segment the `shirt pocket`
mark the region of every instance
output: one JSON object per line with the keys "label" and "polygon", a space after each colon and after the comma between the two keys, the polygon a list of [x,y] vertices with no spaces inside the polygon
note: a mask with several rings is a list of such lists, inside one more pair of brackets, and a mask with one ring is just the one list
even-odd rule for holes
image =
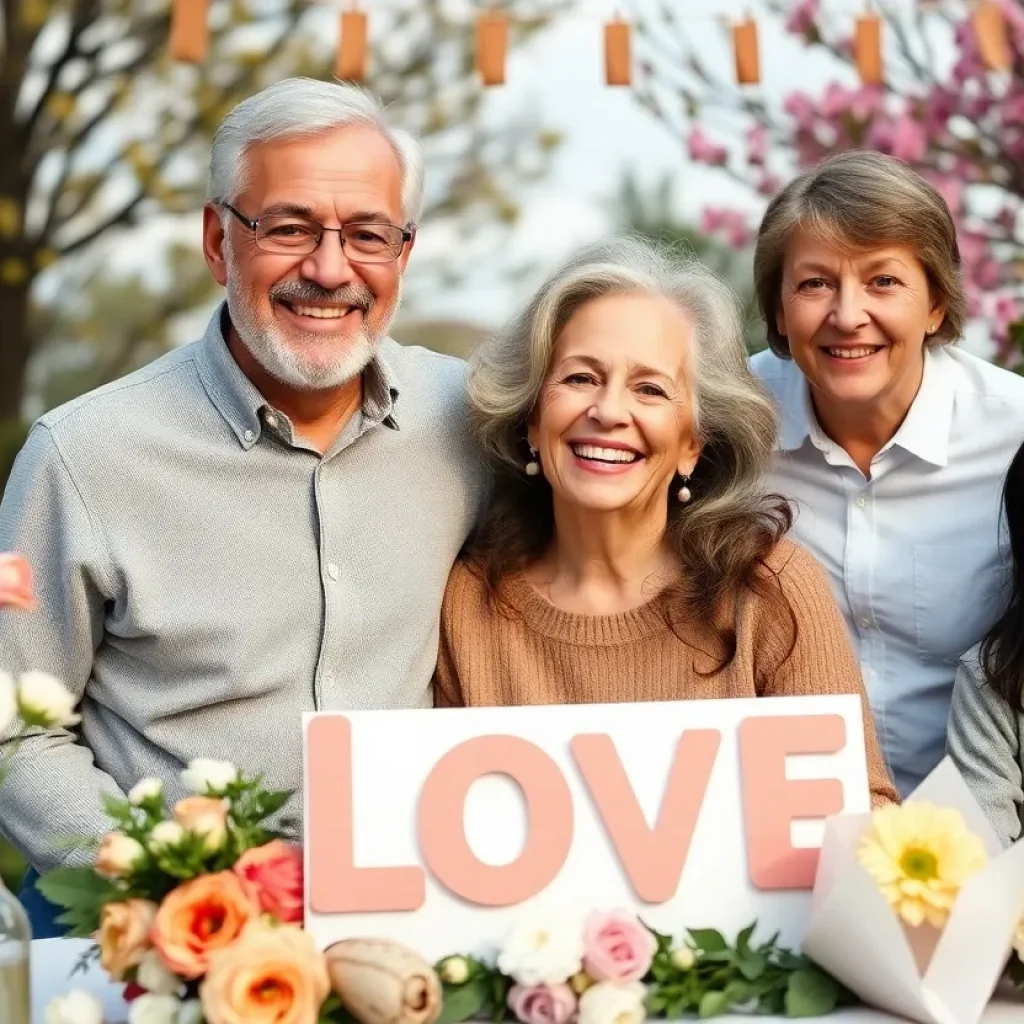
{"label": "shirt pocket", "polygon": [[981,543],[951,543],[946,545],[918,544],[913,546],[913,591],[916,640],[919,656],[925,662],[954,664],[970,648],[979,641],[998,615],[996,605],[999,577],[994,546]]}

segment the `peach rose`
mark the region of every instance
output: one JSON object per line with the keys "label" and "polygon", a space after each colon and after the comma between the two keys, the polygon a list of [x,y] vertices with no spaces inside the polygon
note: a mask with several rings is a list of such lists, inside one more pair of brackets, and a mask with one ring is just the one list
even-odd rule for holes
{"label": "peach rose", "polygon": [[8,607],[28,611],[34,610],[35,602],[33,593],[31,567],[23,556],[12,553],[0,553],[0,608]]}
{"label": "peach rose", "polygon": [[218,850],[223,844],[227,835],[227,804],[223,799],[205,796],[192,796],[180,800],[174,807],[174,819],[187,831],[199,836],[205,837],[205,847],[210,853]]}
{"label": "peach rose", "polygon": [[325,961],[309,934],[294,926],[269,927],[254,922],[246,928],[236,943],[211,955],[208,972],[200,987],[201,1004],[207,1024],[317,1024],[320,1007],[331,991]]}
{"label": "peach rose", "polygon": [[139,899],[105,904],[101,912],[99,928],[95,937],[100,950],[100,964],[113,980],[124,980],[126,972],[138,965],[150,944],[149,934],[157,912],[157,904]]}
{"label": "peach rose", "polygon": [[302,921],[304,908],[303,859],[301,849],[280,840],[273,840],[265,845],[245,851],[232,868],[242,881],[251,899],[258,904],[263,912],[271,914],[283,922],[298,923]]}
{"label": "peach rose", "polygon": [[105,836],[97,853],[95,871],[102,876],[113,879],[122,877],[130,873],[138,862],[145,857],[145,849],[137,840],[118,832],[112,832]]}
{"label": "peach rose", "polygon": [[197,979],[206,972],[208,959],[212,953],[233,943],[250,920],[257,915],[258,909],[249,899],[237,877],[228,870],[195,878],[171,891],[160,906],[153,924],[151,938],[165,965],[173,972],[187,979]]}

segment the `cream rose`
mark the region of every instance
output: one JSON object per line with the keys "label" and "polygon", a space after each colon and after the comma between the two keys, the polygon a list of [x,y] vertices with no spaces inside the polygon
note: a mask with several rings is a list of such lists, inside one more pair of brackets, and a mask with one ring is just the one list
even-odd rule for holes
{"label": "cream rose", "polygon": [[104,1011],[102,1005],[96,996],[84,990],[74,989],[64,995],[54,997],[46,1006],[43,1019],[45,1024],[103,1024]]}
{"label": "cream rose", "polygon": [[81,716],[75,713],[76,699],[59,679],[47,673],[38,671],[28,671],[21,674],[18,683],[18,705],[20,713],[27,724],[41,726],[45,728],[69,727],[80,722]]}
{"label": "cream rose", "polygon": [[145,951],[150,947],[149,933],[155,919],[157,908],[154,903],[139,899],[131,899],[126,901],[106,904],[102,909],[96,940],[100,950],[100,964],[114,980],[124,980],[126,973],[139,964]]}
{"label": "cream rose", "polygon": [[119,832],[107,833],[102,841],[96,858],[95,869],[98,874],[111,879],[120,878],[130,873],[136,864],[145,857],[146,851],[140,842]]}
{"label": "cream rose", "polygon": [[137,807],[149,802],[157,801],[163,796],[163,783],[159,778],[149,777],[141,780],[132,787],[127,795],[130,804]]}
{"label": "cream rose", "polygon": [[516,926],[512,928],[498,957],[497,964],[500,971],[525,987],[565,982],[581,969],[584,947],[579,928],[552,921],[525,926]]}
{"label": "cream rose", "polygon": [[180,800],[174,807],[174,820],[188,832],[205,838],[204,846],[208,852],[216,852],[224,843],[227,836],[227,802],[219,798],[203,796],[194,796]]}
{"label": "cream rose", "polygon": [[13,678],[6,673],[0,671],[0,736],[8,731],[14,722],[18,712],[16,689]]}
{"label": "cream rose", "polygon": [[132,1001],[129,1007],[128,1024],[177,1024],[181,1003],[178,999],[171,995],[161,994],[145,993]]}
{"label": "cream rose", "polygon": [[144,953],[137,968],[135,980],[138,986],[153,994],[162,995],[173,995],[178,993],[183,983],[181,978],[169,970],[164,964],[158,952],[153,948]]}
{"label": "cream rose", "polygon": [[191,761],[186,769],[181,772],[181,782],[191,791],[200,795],[222,795],[228,786],[237,781],[238,773],[234,765],[229,762],[203,758],[199,758]]}
{"label": "cream rose", "polygon": [[620,983],[608,982],[600,982],[587,989],[579,999],[578,1016],[578,1024],[643,1024],[646,1019],[646,1011],[644,1003],[646,992],[645,986],[639,982]]}

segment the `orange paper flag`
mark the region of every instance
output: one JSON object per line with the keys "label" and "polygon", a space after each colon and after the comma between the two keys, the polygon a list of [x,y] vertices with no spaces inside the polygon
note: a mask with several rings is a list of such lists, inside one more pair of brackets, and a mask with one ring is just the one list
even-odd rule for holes
{"label": "orange paper flag", "polygon": [[209,34],[208,29],[208,10],[209,0],[173,0],[172,6],[169,48],[172,58],[183,62],[200,63],[207,57]]}
{"label": "orange paper flag", "polygon": [[357,82],[362,82],[366,79],[368,54],[367,33],[367,16],[364,12],[353,10],[342,12],[339,45],[336,57],[336,77],[341,80]]}
{"label": "orange paper flag", "polygon": [[874,14],[865,14],[857,19],[854,46],[854,53],[862,84],[878,84],[882,82],[882,67],[881,20],[879,16]]}
{"label": "orange paper flag", "polygon": [[611,86],[625,86],[631,83],[631,50],[630,27],[627,23],[617,19],[613,22],[606,24],[604,30],[606,83]]}
{"label": "orange paper flag", "polygon": [[505,84],[505,67],[508,44],[508,22],[504,14],[489,12],[481,15],[476,23],[476,65],[484,85],[491,86]]}
{"label": "orange paper flag", "polygon": [[982,0],[974,8],[972,15],[972,24],[980,56],[984,65],[990,70],[1003,72],[1012,69],[1012,59],[1005,18],[999,4],[993,0]]}
{"label": "orange paper flag", "polygon": [[747,19],[733,27],[733,41],[736,78],[738,84],[757,84],[760,80],[760,68],[757,23],[751,18]]}

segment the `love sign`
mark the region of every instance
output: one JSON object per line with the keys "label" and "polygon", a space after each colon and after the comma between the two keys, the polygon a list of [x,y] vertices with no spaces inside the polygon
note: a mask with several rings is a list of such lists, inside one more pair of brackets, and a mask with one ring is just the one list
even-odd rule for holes
{"label": "love sign", "polygon": [[513,920],[540,912],[582,916],[593,908],[633,907],[654,927],[676,935],[683,926],[739,929],[757,917],[792,944],[798,944],[815,872],[824,818],[840,812],[865,813],[870,805],[860,700],[856,695],[651,703],[333,713],[305,715],[306,926],[322,947],[353,935],[380,935],[404,941],[429,959],[476,950],[500,940]]}

